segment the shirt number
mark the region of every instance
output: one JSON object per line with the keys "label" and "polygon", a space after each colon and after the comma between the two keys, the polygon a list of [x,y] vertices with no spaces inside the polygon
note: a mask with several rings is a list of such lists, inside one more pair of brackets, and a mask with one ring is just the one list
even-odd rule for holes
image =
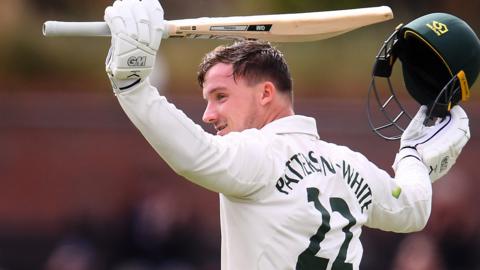
{"label": "shirt number", "polygon": [[[321,270],[326,270],[329,262],[329,259],[317,257],[315,255],[320,249],[320,243],[324,240],[325,236],[330,230],[330,214],[324,206],[319,202],[319,189],[311,187],[307,189],[308,202],[313,202],[314,206],[322,215],[322,223],[315,235],[310,238],[310,243],[306,250],[299,255],[296,266],[296,270],[308,270],[312,269]],[[330,199],[330,204],[333,212],[337,212],[350,222],[341,230],[345,233],[345,238],[341,246],[338,254],[332,266],[332,270],[352,270],[354,265],[345,262],[348,246],[354,234],[349,230],[356,224],[356,220],[352,215],[346,202],[343,199],[334,197]]]}

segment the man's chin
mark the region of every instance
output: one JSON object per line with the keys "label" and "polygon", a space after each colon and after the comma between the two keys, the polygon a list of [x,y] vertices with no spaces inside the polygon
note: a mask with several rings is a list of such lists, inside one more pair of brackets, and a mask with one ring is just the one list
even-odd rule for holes
{"label": "man's chin", "polygon": [[225,129],[222,130],[218,131],[217,131],[216,135],[218,136],[222,136],[227,134],[230,132]]}

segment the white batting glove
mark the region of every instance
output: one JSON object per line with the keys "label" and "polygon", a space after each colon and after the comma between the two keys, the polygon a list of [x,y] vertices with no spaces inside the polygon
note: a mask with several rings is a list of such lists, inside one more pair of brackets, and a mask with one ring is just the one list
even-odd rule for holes
{"label": "white batting glove", "polygon": [[115,93],[129,89],[142,82],[148,77],[152,70],[165,27],[164,18],[164,12],[160,4],[157,0],[117,0],[110,6],[105,9],[104,18],[110,29],[112,38],[111,45],[106,61],[106,71],[111,82]]}
{"label": "white batting glove", "polygon": [[426,105],[421,107],[404,132],[401,137],[400,150],[395,160],[393,167],[395,171],[398,164],[402,159],[409,157],[415,157],[421,160],[428,167],[431,181],[433,182],[443,176],[449,171],[456,161],[462,150],[470,138],[469,120],[464,110],[458,104],[450,110],[450,114],[445,117],[432,126],[425,126],[424,123],[427,116],[426,113],[427,109]]}

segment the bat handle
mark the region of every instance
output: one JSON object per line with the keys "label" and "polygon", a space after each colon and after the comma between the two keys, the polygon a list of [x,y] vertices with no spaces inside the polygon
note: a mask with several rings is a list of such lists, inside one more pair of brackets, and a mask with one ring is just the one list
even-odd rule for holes
{"label": "bat handle", "polygon": [[[44,36],[55,37],[64,36],[87,37],[107,37],[111,36],[110,30],[106,22],[101,21],[91,22],[76,22],[54,21],[46,21],[42,27],[42,31]],[[166,30],[163,34],[164,39],[168,38],[172,27],[167,20],[166,22],[165,20]]]}
{"label": "bat handle", "polygon": [[111,36],[110,30],[108,26],[105,22],[73,22],[51,21],[47,21],[43,24],[42,31],[44,36],[79,36],[77,37]]}

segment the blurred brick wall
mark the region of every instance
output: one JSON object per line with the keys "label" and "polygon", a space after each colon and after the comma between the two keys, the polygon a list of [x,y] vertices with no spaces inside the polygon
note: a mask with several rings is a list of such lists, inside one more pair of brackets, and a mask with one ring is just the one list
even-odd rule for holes
{"label": "blurred brick wall", "polygon": [[[217,222],[217,195],[194,186],[175,174],[157,155],[122,112],[113,95],[70,93],[23,93],[19,94],[3,94],[0,99],[0,179],[2,186],[0,190],[0,224],[24,227],[56,228],[66,219],[75,214],[90,215],[101,220],[113,218],[150,189],[172,188],[182,196],[192,201],[192,205],[206,205],[198,210]],[[381,167],[391,172],[390,166],[397,148],[397,142],[386,142],[377,137],[368,129],[363,100],[340,102],[334,99],[323,100],[319,99],[298,100],[296,104],[297,113],[315,116],[318,121],[318,127],[321,137],[328,141],[349,146],[353,149],[361,152]],[[476,165],[476,157],[480,150],[480,133],[478,127],[480,112],[474,108],[479,104],[468,104],[466,109],[470,114],[473,136],[456,166],[475,176],[479,171]],[[204,104],[199,97],[172,97],[176,104],[199,124]]]}

